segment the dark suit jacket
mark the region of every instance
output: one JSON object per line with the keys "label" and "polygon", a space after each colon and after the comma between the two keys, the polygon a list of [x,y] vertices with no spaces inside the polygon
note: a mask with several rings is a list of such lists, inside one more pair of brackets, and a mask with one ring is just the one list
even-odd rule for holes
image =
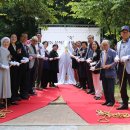
{"label": "dark suit jacket", "polygon": [[[92,62],[97,62],[98,63],[100,59],[101,50],[97,49],[99,50],[96,50],[95,54],[96,52],[96,55],[93,55],[92,60]],[[96,70],[94,71],[92,72],[96,74],[100,73],[100,70]],[[94,52],[93,51],[93,53],[94,53]]]}
{"label": "dark suit jacket", "polygon": [[21,57],[18,53],[18,46],[16,42],[16,51],[14,48],[12,44],[11,43],[8,49],[10,51],[11,57],[11,61],[16,61],[20,62],[21,58]]}
{"label": "dark suit jacket", "polygon": [[[86,68],[86,61],[82,62],[79,62],[78,65],[78,73],[80,78],[86,78],[87,77]],[[87,48],[86,49],[82,49],[81,47],[80,52],[81,53],[83,54],[79,56],[81,57],[79,58],[84,58],[85,60],[86,56]]]}
{"label": "dark suit jacket", "polygon": [[80,58],[86,58],[86,54],[88,50],[87,48],[85,49],[81,48],[79,52],[81,51],[82,53],[82,55],[79,54]]}
{"label": "dark suit jacket", "polygon": [[[73,69],[77,69],[78,67],[78,63],[76,59],[75,58],[71,58],[72,60],[72,67]],[[75,56],[79,56],[78,53],[78,49],[76,49],[75,51],[74,49],[73,55]]]}
{"label": "dark suit jacket", "polygon": [[[48,60],[44,60],[43,63],[43,69],[48,70],[50,69],[50,61]],[[45,57],[48,57],[49,59],[49,53],[46,49],[45,51]]]}
{"label": "dark suit jacket", "polygon": [[17,46],[19,50],[20,48],[21,50],[21,55],[20,53],[21,58],[25,57],[29,58],[29,48],[30,47],[26,46],[27,50],[26,52],[25,50],[22,43],[20,41]]}
{"label": "dark suit jacket", "polygon": [[[51,70],[58,73],[59,71],[59,60],[53,60],[51,61],[50,62],[50,70]],[[50,58],[53,58],[58,57],[58,53],[56,51],[52,50],[49,55]]]}
{"label": "dark suit jacket", "polygon": [[[27,50],[26,52],[25,50],[22,43],[20,41],[17,46],[19,50],[20,49],[21,49],[21,53],[19,54],[20,60],[24,57],[30,58],[29,57],[29,48],[30,47],[26,46]],[[29,71],[29,63],[24,63],[26,64],[21,64],[20,67],[23,71]]]}
{"label": "dark suit jacket", "polygon": [[[115,56],[116,58],[116,53],[113,49],[109,48],[107,54],[106,66],[107,65],[111,65],[111,68],[107,69],[101,70],[100,74],[101,73],[100,77],[101,75],[101,79],[105,77],[106,78],[116,78],[116,71],[115,67],[116,65],[114,61]],[[100,56],[100,60],[96,66],[96,68],[102,67],[103,63],[103,50]]]}
{"label": "dark suit jacket", "polygon": [[89,44],[86,55],[86,59],[94,57],[93,56],[93,50],[92,50],[90,45]]}

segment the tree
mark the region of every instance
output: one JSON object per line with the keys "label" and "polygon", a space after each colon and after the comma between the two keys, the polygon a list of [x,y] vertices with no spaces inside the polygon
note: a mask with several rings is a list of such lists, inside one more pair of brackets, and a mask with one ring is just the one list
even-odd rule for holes
{"label": "tree", "polygon": [[90,24],[94,25],[94,22],[87,19],[87,20],[83,18],[79,18],[75,19],[76,18],[72,17],[71,7],[66,5],[69,4],[67,3],[74,1],[72,2],[76,1],[74,2],[78,2],[81,0],[55,0],[55,2],[51,5],[51,9],[52,8],[56,11],[56,15],[55,15],[58,20],[58,23],[61,24]]}
{"label": "tree", "polygon": [[103,28],[105,28],[104,29],[106,33],[107,34],[111,36],[117,32],[119,32],[115,30],[118,30],[121,26],[126,24],[129,25],[130,25],[130,7],[129,9],[130,1],[128,0],[82,0],[79,2],[71,2],[67,5],[70,6],[71,6],[71,11],[74,13],[71,15],[75,18],[80,18],[89,19],[96,22],[95,23],[95,24]]}
{"label": "tree", "polygon": [[38,27],[38,24],[45,23],[49,21],[49,22],[54,23],[58,21],[55,16],[56,11],[52,8],[48,8],[48,4],[49,5],[53,3],[53,0],[4,0],[1,2],[2,6],[0,8],[0,12],[6,14],[5,16],[1,16],[0,19],[1,19],[0,24],[0,32],[3,32],[4,30],[4,34],[8,35],[12,33],[15,33],[19,35],[23,32],[28,32],[30,36],[34,35],[37,31]]}

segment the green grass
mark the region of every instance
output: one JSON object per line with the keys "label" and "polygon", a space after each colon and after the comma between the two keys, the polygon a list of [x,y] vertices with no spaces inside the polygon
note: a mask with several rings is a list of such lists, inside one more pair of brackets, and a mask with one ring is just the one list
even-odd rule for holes
{"label": "green grass", "polygon": [[[121,101],[120,90],[120,86],[119,85],[115,85],[115,98],[117,101]],[[128,84],[127,88],[127,92],[129,97],[130,97],[130,86]]]}

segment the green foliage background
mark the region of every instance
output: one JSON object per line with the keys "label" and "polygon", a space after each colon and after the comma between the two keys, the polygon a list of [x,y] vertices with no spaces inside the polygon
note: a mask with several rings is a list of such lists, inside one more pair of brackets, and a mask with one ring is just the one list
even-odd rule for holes
{"label": "green foliage background", "polygon": [[3,36],[8,36],[12,33],[16,33],[18,36],[23,32],[28,32],[30,37],[34,35],[38,31],[38,27],[40,27],[44,24],[80,24],[95,25],[101,27],[103,33],[103,37],[114,40],[117,39],[119,40],[120,36],[119,34],[120,32],[120,27],[124,25],[130,25],[130,0],[0,0],[0,38]]}

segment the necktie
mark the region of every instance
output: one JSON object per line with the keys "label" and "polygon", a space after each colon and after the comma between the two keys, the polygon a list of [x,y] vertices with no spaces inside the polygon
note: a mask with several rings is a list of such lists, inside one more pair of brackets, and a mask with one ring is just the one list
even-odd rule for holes
{"label": "necktie", "polygon": [[33,49],[34,49],[34,53],[37,54],[35,46],[32,45]]}
{"label": "necktie", "polygon": [[41,56],[41,50],[40,43],[38,43],[38,50],[40,51],[38,51]]}
{"label": "necktie", "polygon": [[103,65],[107,64],[106,63],[107,57],[107,51],[104,51],[104,57],[103,62],[104,60]]}
{"label": "necktie", "polygon": [[24,49],[26,53],[27,52],[26,47],[26,45],[24,45]]}

